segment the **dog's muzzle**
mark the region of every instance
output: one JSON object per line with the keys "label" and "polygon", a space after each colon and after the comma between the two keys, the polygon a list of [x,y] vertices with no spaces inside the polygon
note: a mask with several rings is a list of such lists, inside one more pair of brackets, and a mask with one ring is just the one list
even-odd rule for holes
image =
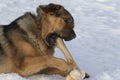
{"label": "dog's muzzle", "polygon": [[59,37],[65,40],[65,41],[69,41],[77,37],[76,36],[76,35],[74,31],[72,30],[71,29],[70,33],[67,34],[67,36],[60,36],[59,34],[55,33],[50,33],[46,38],[47,43],[48,41],[49,46],[54,47],[52,46],[56,45],[56,39]]}
{"label": "dog's muzzle", "polygon": [[72,30],[70,34],[69,33],[67,37],[63,37],[64,40],[67,41],[71,40],[77,37],[76,36],[76,35],[74,31]]}

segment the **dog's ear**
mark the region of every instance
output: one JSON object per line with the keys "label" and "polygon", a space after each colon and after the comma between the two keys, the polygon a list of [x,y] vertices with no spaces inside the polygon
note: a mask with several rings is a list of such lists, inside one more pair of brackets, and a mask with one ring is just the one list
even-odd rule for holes
{"label": "dog's ear", "polygon": [[42,14],[44,11],[44,13],[55,12],[56,12],[62,9],[63,7],[60,5],[55,4],[51,3],[47,5],[38,6],[40,7],[37,9],[38,14],[39,12],[40,14],[42,10]]}
{"label": "dog's ear", "polygon": [[37,9],[37,14],[40,18],[44,13],[45,15],[44,9],[43,11],[43,6],[39,6]]}

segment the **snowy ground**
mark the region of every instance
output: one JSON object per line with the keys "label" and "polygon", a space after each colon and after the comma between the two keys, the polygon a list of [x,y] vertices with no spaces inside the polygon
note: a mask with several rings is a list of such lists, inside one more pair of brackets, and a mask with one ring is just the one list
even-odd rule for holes
{"label": "snowy ground", "polygon": [[[120,25],[120,0],[0,0],[0,24],[7,24],[14,20],[16,18],[23,14],[24,12],[29,11],[35,13],[35,10],[38,5],[43,4],[47,4],[51,2],[54,3],[58,3],[64,5],[66,9],[68,9],[72,14],[75,20],[75,29],[77,36],[78,37],[70,42],[66,42],[67,45],[75,60],[80,68],[86,70],[91,76],[91,78],[86,80],[120,80]],[[37,75],[31,76],[27,78],[20,77],[19,75],[11,73],[12,74],[1,74],[0,76],[0,80],[65,80],[65,78],[55,75],[51,76],[45,75]],[[56,49],[56,55],[54,56],[62,57],[63,59],[63,55],[61,55],[60,51]]]}

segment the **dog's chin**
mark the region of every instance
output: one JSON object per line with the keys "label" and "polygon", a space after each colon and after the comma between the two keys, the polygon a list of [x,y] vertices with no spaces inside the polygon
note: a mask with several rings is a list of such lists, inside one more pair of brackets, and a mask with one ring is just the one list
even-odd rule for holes
{"label": "dog's chin", "polygon": [[51,33],[47,35],[46,40],[49,47],[54,47],[56,44],[56,40],[58,37],[66,41],[69,41],[75,38],[73,37],[69,37],[71,36],[65,37],[61,36],[56,33]]}
{"label": "dog's chin", "polygon": [[72,36],[71,35],[67,36],[58,36],[61,38],[65,40],[65,41],[69,41],[75,38],[76,36],[77,35]]}
{"label": "dog's chin", "polygon": [[65,41],[69,41],[75,38],[69,37],[64,37],[61,39],[64,39]]}

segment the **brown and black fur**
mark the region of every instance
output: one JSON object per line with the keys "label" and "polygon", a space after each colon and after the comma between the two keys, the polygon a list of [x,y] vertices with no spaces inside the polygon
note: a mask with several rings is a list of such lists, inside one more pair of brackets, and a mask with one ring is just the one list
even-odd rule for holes
{"label": "brown and black fur", "polygon": [[72,39],[75,38],[75,34],[73,30],[74,25],[74,21],[71,15],[63,6],[55,4],[50,4],[43,6],[39,6],[37,9],[37,15],[35,15],[31,13],[26,13],[22,16],[17,19],[10,24],[8,25],[1,25],[0,28],[0,73],[7,73],[14,72],[19,74],[23,76],[27,76],[38,73],[51,74],[59,74],[63,76],[67,75],[72,69],[72,66],[69,64],[64,60],[53,56],[56,43],[56,38],[59,37],[67,41]]}

